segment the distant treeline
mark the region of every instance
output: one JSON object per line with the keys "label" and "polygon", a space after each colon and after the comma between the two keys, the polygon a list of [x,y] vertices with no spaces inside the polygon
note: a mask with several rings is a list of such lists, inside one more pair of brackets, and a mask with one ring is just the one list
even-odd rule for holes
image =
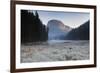
{"label": "distant treeline", "polygon": [[43,24],[39,17],[38,13],[36,10],[35,13],[31,12],[27,10],[21,10],[21,43],[33,42],[44,41],[48,40],[48,30],[46,26],[44,25]]}

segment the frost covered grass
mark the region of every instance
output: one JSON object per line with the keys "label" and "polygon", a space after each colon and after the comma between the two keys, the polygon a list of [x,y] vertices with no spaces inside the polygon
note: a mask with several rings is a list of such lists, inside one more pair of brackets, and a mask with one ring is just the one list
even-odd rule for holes
{"label": "frost covered grass", "polygon": [[77,60],[88,60],[89,58],[89,41],[72,41],[70,42],[54,43],[49,43],[45,42],[43,43],[27,44],[27,45],[25,44],[21,45],[21,62],[24,63],[37,62],[41,62],[56,61],[62,61]]}

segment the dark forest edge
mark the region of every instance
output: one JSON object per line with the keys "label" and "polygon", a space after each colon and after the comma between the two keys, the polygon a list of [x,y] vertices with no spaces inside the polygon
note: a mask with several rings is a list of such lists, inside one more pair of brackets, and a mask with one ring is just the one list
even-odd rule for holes
{"label": "dark forest edge", "polygon": [[48,28],[44,25],[40,19],[37,10],[35,13],[31,12],[30,12],[27,10],[21,10],[21,43],[34,42],[43,41],[47,41],[48,39]]}

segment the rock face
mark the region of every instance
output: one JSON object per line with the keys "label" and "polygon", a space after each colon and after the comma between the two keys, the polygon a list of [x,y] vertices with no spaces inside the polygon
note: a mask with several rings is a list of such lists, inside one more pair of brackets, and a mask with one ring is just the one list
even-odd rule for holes
{"label": "rock face", "polygon": [[79,27],[71,30],[66,36],[66,39],[69,40],[89,40],[89,27],[90,21],[89,20],[83,24]]}
{"label": "rock face", "polygon": [[61,21],[57,20],[50,20],[47,25],[48,29],[49,27],[48,34],[48,38],[49,40],[53,40],[53,39],[55,40],[60,39],[58,40],[63,39],[64,39],[65,35],[72,29],[68,26],[65,26]]}

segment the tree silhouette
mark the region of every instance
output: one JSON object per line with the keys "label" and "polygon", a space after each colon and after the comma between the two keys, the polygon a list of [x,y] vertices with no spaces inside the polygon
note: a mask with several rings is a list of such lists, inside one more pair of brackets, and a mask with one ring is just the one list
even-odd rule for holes
{"label": "tree silhouette", "polygon": [[39,15],[37,11],[36,10],[35,14],[32,12],[27,11],[29,10],[21,10],[21,42],[24,43],[32,42],[45,41],[48,39],[48,31],[46,26],[44,25],[43,24],[39,17]]}

